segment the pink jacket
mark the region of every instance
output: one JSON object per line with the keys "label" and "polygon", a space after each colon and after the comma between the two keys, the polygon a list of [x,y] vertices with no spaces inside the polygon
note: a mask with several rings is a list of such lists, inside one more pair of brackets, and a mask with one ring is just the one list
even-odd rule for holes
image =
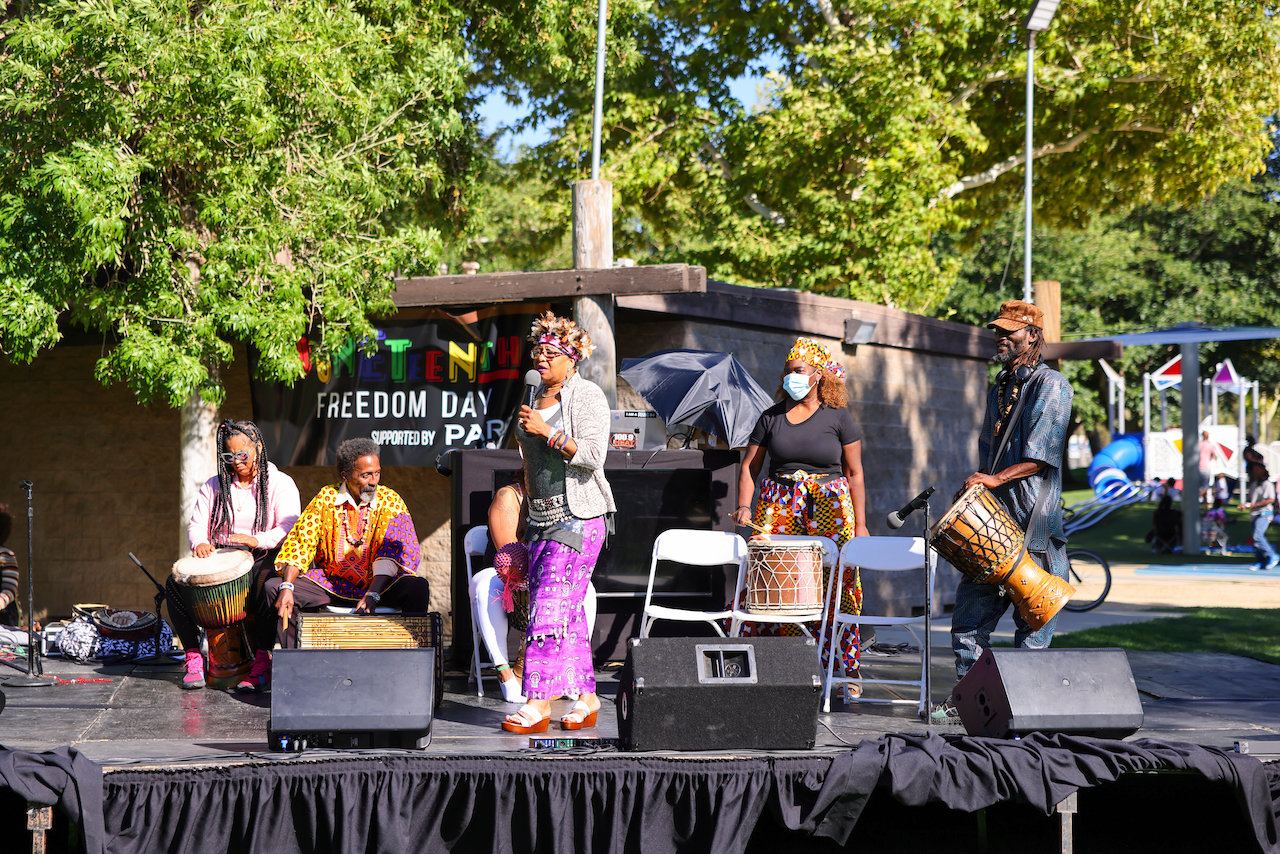
{"label": "pink jacket", "polygon": [[[299,491],[293,479],[268,461],[268,491],[269,529],[262,531],[253,531],[253,525],[256,513],[257,480],[248,488],[232,486],[233,532],[253,536],[258,540],[259,548],[270,549],[279,546],[296,522],[301,512]],[[209,479],[199,490],[193,514],[188,527],[188,538],[191,548],[210,541],[209,532],[212,509],[219,484],[216,476]]]}

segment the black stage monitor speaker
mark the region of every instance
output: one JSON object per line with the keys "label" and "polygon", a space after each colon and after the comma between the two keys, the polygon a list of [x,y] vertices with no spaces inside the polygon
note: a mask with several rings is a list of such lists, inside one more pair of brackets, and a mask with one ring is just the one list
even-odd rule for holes
{"label": "black stage monitor speaker", "polygon": [[413,649],[279,649],[273,655],[272,670],[271,716],[268,726],[269,746],[274,750],[385,748],[421,748],[429,745],[432,720],[435,670],[433,648]]}
{"label": "black stage monitor speaker", "polygon": [[1124,649],[1038,649],[987,649],[953,690],[952,699],[969,736],[1011,737],[1037,731],[1120,739],[1137,731],[1143,724],[1143,711],[1132,672]]}
{"label": "black stage monitor speaker", "polygon": [[616,702],[619,737],[625,750],[808,749],[815,745],[821,683],[819,658],[814,640],[800,637],[730,638],[637,638],[629,641],[626,660],[620,675]]}

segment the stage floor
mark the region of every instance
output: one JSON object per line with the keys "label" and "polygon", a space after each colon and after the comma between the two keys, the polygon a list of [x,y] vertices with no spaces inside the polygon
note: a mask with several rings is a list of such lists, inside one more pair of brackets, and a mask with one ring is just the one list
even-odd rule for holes
{"label": "stage floor", "polygon": [[[4,688],[8,704],[0,715],[0,746],[36,752],[70,744],[107,769],[237,763],[267,752],[266,729],[271,695],[240,694],[207,689],[188,691],[179,688],[179,667],[165,668],[80,664],[55,658],[45,660],[46,673],[60,678],[59,685],[41,688]],[[1133,738],[1153,738],[1231,750],[1236,742],[1247,742],[1247,751],[1264,762],[1280,759],[1280,667],[1229,655],[1135,652],[1128,656],[1143,701],[1145,724]],[[443,756],[477,756],[528,752],[530,738],[500,731],[502,717],[517,708],[501,701],[496,681],[486,678],[486,696],[480,699],[464,673],[447,673],[445,699],[433,723],[432,742],[425,752]],[[893,733],[964,734],[961,726],[929,725],[917,719],[915,704],[891,706],[856,703],[848,707],[833,698],[832,713],[819,715],[816,753],[838,753],[859,742]],[[592,730],[562,735],[616,737],[616,665],[597,673],[603,703],[599,726]],[[950,650],[933,651],[934,700],[941,700],[949,693],[954,677]],[[902,657],[878,658],[870,653],[865,661],[885,674],[913,669]],[[554,722],[571,707],[567,699],[553,703],[553,736],[561,734]]]}

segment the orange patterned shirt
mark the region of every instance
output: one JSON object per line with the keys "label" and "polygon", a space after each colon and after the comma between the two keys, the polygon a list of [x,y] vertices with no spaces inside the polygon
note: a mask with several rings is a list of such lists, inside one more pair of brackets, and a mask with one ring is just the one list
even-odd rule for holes
{"label": "orange patterned shirt", "polygon": [[361,513],[367,515],[362,526],[343,525],[348,503],[338,484],[324,486],[303,512],[282,544],[276,563],[277,568],[287,564],[300,568],[304,576],[340,598],[358,599],[369,589],[373,576],[373,561],[386,558],[398,565],[397,576],[414,574],[419,564],[420,545],[405,503],[395,491],[379,485],[373,500]]}

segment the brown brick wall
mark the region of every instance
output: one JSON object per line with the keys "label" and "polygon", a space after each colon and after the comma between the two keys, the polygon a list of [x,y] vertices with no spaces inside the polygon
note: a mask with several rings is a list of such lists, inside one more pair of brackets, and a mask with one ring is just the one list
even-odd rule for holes
{"label": "brown brick wall", "polygon": [[[58,346],[27,366],[0,362],[0,387],[9,417],[0,419],[0,501],[8,503],[16,518],[8,545],[19,555],[24,610],[27,560],[25,494],[16,486],[22,478],[34,482],[36,619],[68,616],[74,603],[99,602],[118,607],[153,609],[155,588],[126,556],[132,551],[161,583],[179,554],[179,543],[186,521],[178,518],[179,412],[163,404],[143,408],[125,386],[105,387],[93,378],[93,366],[101,351],[93,346]],[[397,467],[384,469],[383,482],[402,494],[424,545],[420,572],[431,582],[433,609],[449,612],[449,481],[432,469]],[[223,371],[228,393],[219,417],[252,418],[246,362],[239,347],[236,360]],[[298,484],[304,505],[323,484],[337,480],[332,468],[285,467]]]}

